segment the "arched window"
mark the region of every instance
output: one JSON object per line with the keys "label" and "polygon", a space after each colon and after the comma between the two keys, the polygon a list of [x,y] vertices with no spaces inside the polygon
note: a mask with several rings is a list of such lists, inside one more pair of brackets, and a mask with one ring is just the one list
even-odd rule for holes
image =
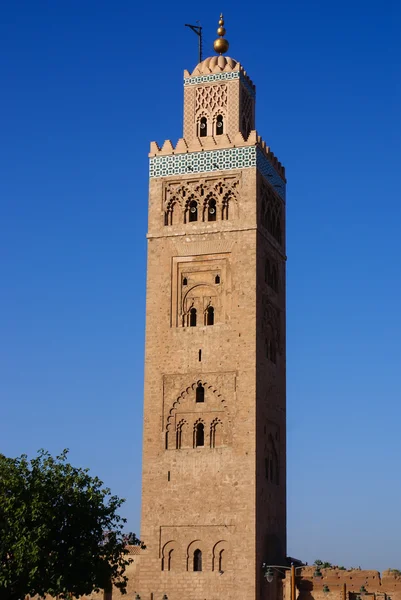
{"label": "arched window", "polygon": [[220,540],[220,541],[216,543],[213,549],[212,560],[212,571],[218,571],[222,574],[227,568],[227,552],[226,543],[224,540]]}
{"label": "arched window", "polygon": [[182,281],[182,285],[185,286],[188,284],[188,281],[186,277],[184,277]]}
{"label": "arched window", "polygon": [[189,222],[194,222],[198,220],[198,205],[196,201],[194,200],[190,202],[189,207],[189,219],[188,217]]}
{"label": "arched window", "polygon": [[214,325],[214,309],[212,306],[208,306],[207,310],[206,311],[206,325]]}
{"label": "arched window", "polygon": [[207,135],[207,121],[206,117],[202,117],[200,120],[199,125],[199,137],[206,137]]}
{"label": "arched window", "polygon": [[214,448],[219,447],[223,445],[223,433],[222,424],[220,420],[216,419],[212,422],[210,430],[210,444],[211,448]]}
{"label": "arched window", "polygon": [[162,571],[170,571],[176,568],[176,553],[174,552],[175,548],[174,549],[175,541],[171,541],[166,543],[162,550],[162,564],[161,562]]}
{"label": "arched window", "polygon": [[197,313],[196,308],[192,308],[190,309],[189,322],[189,326],[191,327],[195,327],[197,323]]}
{"label": "arched window", "polygon": [[195,447],[203,447],[204,445],[204,424],[200,422],[198,422],[195,427]]}
{"label": "arched window", "polygon": [[216,135],[220,135],[224,133],[223,117],[222,115],[218,115],[216,121]]}
{"label": "arched window", "polygon": [[196,403],[200,403],[204,402],[204,395],[205,391],[204,388],[201,383],[198,383],[197,387],[196,388]]}
{"label": "arched window", "polygon": [[166,226],[173,225],[173,215],[175,206],[175,202],[170,202],[167,207],[164,214],[164,225]]}
{"label": "arched window", "polygon": [[216,285],[220,284],[220,277],[221,276],[217,275],[215,277],[215,284],[218,284]]}
{"label": "arched window", "polygon": [[202,571],[202,552],[199,548],[194,551],[193,560],[193,570],[196,571]]}
{"label": "arched window", "polygon": [[176,433],[176,449],[180,449],[186,445],[185,441],[186,433],[186,423],[183,419],[177,426]]}
{"label": "arched window", "polygon": [[213,199],[211,199],[208,204],[207,216],[207,220],[210,221],[216,221],[216,201]]}

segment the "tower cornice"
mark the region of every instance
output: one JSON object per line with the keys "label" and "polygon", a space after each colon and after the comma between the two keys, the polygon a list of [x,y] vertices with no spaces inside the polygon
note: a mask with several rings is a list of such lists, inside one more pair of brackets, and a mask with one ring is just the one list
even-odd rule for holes
{"label": "tower cornice", "polygon": [[222,81],[226,81],[238,79],[243,83],[252,97],[255,97],[256,91],[256,87],[241,64],[230,57],[218,56],[220,57],[210,57],[199,63],[191,73],[187,70],[184,70],[184,86],[201,84]]}

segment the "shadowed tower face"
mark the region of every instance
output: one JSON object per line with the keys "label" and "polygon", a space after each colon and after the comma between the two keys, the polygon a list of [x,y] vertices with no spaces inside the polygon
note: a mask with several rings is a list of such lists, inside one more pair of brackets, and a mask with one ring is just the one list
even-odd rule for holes
{"label": "shadowed tower face", "polygon": [[[143,600],[161,600],[166,593],[168,600],[261,600],[269,595],[261,566],[263,562],[280,564],[286,554],[285,355],[285,176],[283,167],[255,131],[255,87],[240,63],[220,53],[199,63],[192,73],[184,71],[184,134],[175,147],[167,140],[161,148],[151,143],[150,164],[146,330],[142,518],[141,538],[148,548],[141,557],[137,591]],[[219,53],[227,50],[224,25],[221,18],[215,48]]]}

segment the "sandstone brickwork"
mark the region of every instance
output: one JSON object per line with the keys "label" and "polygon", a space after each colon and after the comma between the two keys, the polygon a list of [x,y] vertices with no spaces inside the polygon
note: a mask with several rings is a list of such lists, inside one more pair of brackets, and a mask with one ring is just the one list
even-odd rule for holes
{"label": "sandstone brickwork", "polygon": [[283,561],[286,555],[285,359],[285,178],[284,168],[255,131],[255,87],[239,62],[221,56],[202,62],[192,73],[184,72],[184,137],[174,146],[169,140],[160,147],[152,142],[149,197],[144,416],[142,515],[141,538],[147,546],[137,563],[132,590],[144,600],[162,600],[165,593],[169,600],[262,600],[266,591],[261,564],[265,561]]}

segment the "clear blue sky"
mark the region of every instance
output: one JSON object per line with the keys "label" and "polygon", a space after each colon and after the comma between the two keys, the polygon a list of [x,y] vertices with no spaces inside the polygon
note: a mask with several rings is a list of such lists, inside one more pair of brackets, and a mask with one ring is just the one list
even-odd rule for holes
{"label": "clear blue sky", "polygon": [[400,548],[401,459],[400,318],[401,295],[400,120],[401,7],[398,0],[318,2],[233,2],[211,3],[166,2],[136,3],[132,0],[10,0],[2,3],[0,21],[0,170],[0,451],[8,455],[33,454],[42,446],[55,453],[69,446],[71,462],[88,467],[127,500],[125,510],[131,530],[139,531],[145,289],[146,232],[149,141],[176,140],[182,135],[182,71],[197,63],[197,37],[183,25],[200,19],[205,28],[205,53],[210,55],[219,11],[225,14],[231,56],[242,63],[257,86],[257,129],[287,167],[288,182],[288,553],[311,562],[316,558],[369,568],[401,567]]}

